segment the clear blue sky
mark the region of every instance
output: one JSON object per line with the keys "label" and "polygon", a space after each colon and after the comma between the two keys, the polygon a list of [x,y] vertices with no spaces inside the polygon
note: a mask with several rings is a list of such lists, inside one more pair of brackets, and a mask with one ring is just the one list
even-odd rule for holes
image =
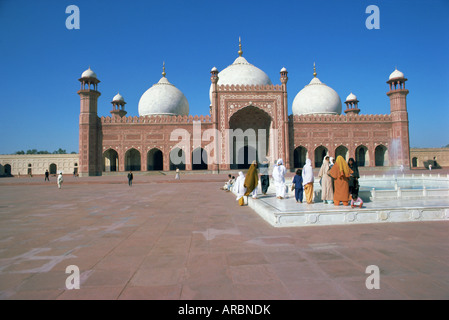
{"label": "clear blue sky", "polygon": [[[167,78],[185,94],[190,106],[190,115],[209,114],[210,69],[215,66],[221,71],[238,57],[238,36],[242,37],[243,55],[248,61],[266,72],[274,84],[280,84],[279,71],[284,66],[289,70],[288,95],[290,115],[293,98],[311,80],[315,61],[320,80],[335,89],[343,101],[351,91],[358,96],[361,112],[365,114],[385,114],[390,112],[386,80],[396,66],[407,78],[411,147],[439,147],[449,144],[449,0],[425,0],[380,1],[376,0],[274,1],[259,0],[219,1],[186,0],[146,1],[82,1],[70,0],[38,1],[0,0],[0,90],[1,94],[0,155],[22,150],[33,149],[53,151],[59,148],[78,152],[79,83],[77,79],[90,65],[100,80],[99,116],[110,116],[112,97],[119,91],[126,98],[128,115],[138,115],[138,103],[141,95],[161,78],[162,62],[166,63]],[[369,30],[365,27],[366,7],[373,4],[380,8],[380,30]],[[66,29],[66,7],[73,4],[80,8],[80,30]]]}

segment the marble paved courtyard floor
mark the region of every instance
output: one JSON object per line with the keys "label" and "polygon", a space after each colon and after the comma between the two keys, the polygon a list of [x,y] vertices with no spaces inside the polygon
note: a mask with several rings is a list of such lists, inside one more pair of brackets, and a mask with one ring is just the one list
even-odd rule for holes
{"label": "marble paved courtyard floor", "polygon": [[[0,299],[248,299],[267,300],[290,299],[449,299],[449,260],[448,221],[280,228],[272,227],[249,207],[239,207],[233,194],[219,190],[227,175],[198,175],[182,175],[181,181],[175,181],[172,176],[135,176],[133,187],[128,187],[125,175],[82,178],[66,177],[62,190],[56,187],[55,177],[45,184],[43,177],[27,178],[0,178]],[[80,289],[68,290],[66,286],[66,267],[76,265],[80,271]],[[379,266],[380,273],[380,289],[368,290],[365,284],[368,274],[365,269],[371,265]]]}

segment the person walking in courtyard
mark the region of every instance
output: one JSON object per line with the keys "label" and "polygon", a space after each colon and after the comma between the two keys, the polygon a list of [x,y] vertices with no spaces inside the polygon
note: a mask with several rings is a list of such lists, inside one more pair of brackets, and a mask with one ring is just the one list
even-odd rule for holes
{"label": "person walking in courtyard", "polygon": [[244,186],[246,190],[244,195],[247,196],[251,194],[254,199],[257,197],[257,189],[259,180],[258,177],[257,162],[254,160],[250,166],[249,170],[248,171],[244,182]]}
{"label": "person walking in courtyard", "polygon": [[133,176],[133,174],[131,170],[128,174],[128,183],[130,187],[132,186]]}
{"label": "person walking in courtyard", "polygon": [[176,169],[175,180],[180,180],[179,168],[177,167]]}
{"label": "person walking in courtyard", "polygon": [[359,185],[358,180],[360,176],[359,173],[358,167],[356,163],[353,158],[350,158],[348,161],[348,165],[349,167],[353,172],[350,177],[349,180],[348,185],[349,183],[349,193],[350,195],[355,194],[357,195],[358,193]]}
{"label": "person walking in courtyard", "polygon": [[50,181],[49,178],[49,174],[48,170],[46,170],[45,175],[45,180],[43,181]]}
{"label": "person walking in courtyard", "polygon": [[292,183],[292,192],[294,189],[295,193],[295,197],[297,204],[298,202],[302,203],[303,199],[303,182],[302,173],[301,169],[297,169],[294,177]]}
{"label": "person walking in courtyard", "polygon": [[306,159],[306,162],[303,168],[302,173],[304,191],[306,198],[306,200],[308,204],[312,204],[313,202],[313,188],[314,178],[312,165],[310,159]]}
{"label": "person walking in courtyard", "polygon": [[259,164],[260,174],[261,191],[265,196],[267,192],[269,187],[269,164],[268,159],[265,158],[261,164]]}
{"label": "person walking in courtyard", "polygon": [[59,189],[61,189],[63,182],[63,178],[62,171],[60,171],[57,179],[57,184]]}
{"label": "person walking in courtyard", "polygon": [[329,172],[332,178],[334,178],[334,205],[337,206],[343,201],[343,205],[348,206],[349,204],[349,179],[352,173],[352,171],[342,156],[338,156],[335,164]]}
{"label": "person walking in courtyard", "polygon": [[333,181],[331,176],[329,176],[330,167],[329,156],[326,156],[320,169],[318,177],[320,178],[322,191],[321,193],[321,197],[324,204],[329,204],[333,203]]}
{"label": "person walking in courtyard", "polygon": [[286,190],[285,179],[286,169],[284,165],[283,164],[283,160],[279,159],[273,169],[272,176],[275,183],[276,189],[276,195],[277,199],[284,199],[285,197]]}

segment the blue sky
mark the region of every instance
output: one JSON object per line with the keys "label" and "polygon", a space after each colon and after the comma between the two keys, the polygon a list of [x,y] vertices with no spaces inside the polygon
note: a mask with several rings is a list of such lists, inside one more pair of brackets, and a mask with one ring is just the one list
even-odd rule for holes
{"label": "blue sky", "polygon": [[[267,73],[274,84],[280,84],[279,71],[283,66],[289,70],[288,95],[289,115],[294,97],[311,80],[315,61],[320,80],[335,89],[343,101],[350,92],[356,93],[362,114],[386,114],[390,112],[386,80],[396,66],[409,80],[407,84],[411,147],[439,147],[449,144],[449,58],[449,0],[366,1],[362,0],[282,1],[251,0],[227,1],[179,0],[153,1],[62,1],[40,1],[0,0],[0,90],[1,94],[0,155],[22,150],[33,149],[53,151],[61,147],[69,152],[78,151],[79,83],[77,79],[90,65],[100,79],[98,116],[110,116],[112,97],[119,91],[126,98],[128,115],[138,115],[138,103],[142,94],[161,78],[163,60],[166,64],[167,78],[183,92],[188,100],[191,115],[209,114],[210,69],[215,66],[221,71],[238,57],[238,37],[242,37],[243,55],[247,60]],[[66,6],[77,5],[80,11],[80,30],[66,29]],[[367,30],[365,22],[369,15],[365,11],[368,5],[377,5],[380,10],[380,30]]]}

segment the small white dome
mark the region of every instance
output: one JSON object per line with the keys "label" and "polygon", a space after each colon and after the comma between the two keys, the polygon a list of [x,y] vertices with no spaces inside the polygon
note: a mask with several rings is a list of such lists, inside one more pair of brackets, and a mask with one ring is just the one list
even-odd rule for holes
{"label": "small white dome", "polygon": [[398,70],[396,69],[390,74],[389,79],[389,80],[394,79],[400,78],[404,78],[404,74]]}
{"label": "small white dome", "polygon": [[336,91],[321,82],[318,78],[314,77],[309,84],[304,87],[296,96],[293,102],[292,107],[293,114],[297,115],[306,114],[341,114],[342,108],[341,100]]}
{"label": "small white dome", "polygon": [[352,92],[347,96],[346,101],[356,101],[357,99],[357,98]]}
{"label": "small white dome", "polygon": [[214,66],[211,70],[211,72],[215,72],[219,70]]}
{"label": "small white dome", "polygon": [[188,115],[189,111],[189,105],[187,100],[183,93],[168,81],[166,77],[162,77],[157,84],[155,84],[150,88],[141,96],[138,107],[139,116],[154,115]]}
{"label": "small white dome", "polygon": [[284,66],[280,71],[281,72],[287,72],[287,70]]}
{"label": "small white dome", "polygon": [[112,101],[124,102],[124,100],[123,96],[118,93],[119,94],[115,95]]}
{"label": "small white dome", "polygon": [[[234,62],[234,63],[223,70],[218,74],[218,85],[271,85],[272,83],[270,79],[265,72],[251,64],[243,57],[239,56]],[[210,98],[212,101],[212,84],[210,90]]]}
{"label": "small white dome", "polygon": [[82,73],[81,78],[97,78],[96,74],[92,71],[90,67]]}

